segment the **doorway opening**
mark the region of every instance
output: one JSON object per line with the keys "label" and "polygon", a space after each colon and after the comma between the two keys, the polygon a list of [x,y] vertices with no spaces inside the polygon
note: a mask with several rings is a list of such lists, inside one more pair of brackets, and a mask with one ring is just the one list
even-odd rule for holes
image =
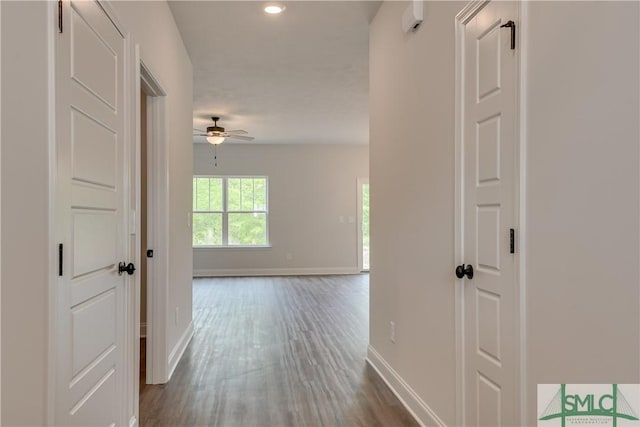
{"label": "doorway opening", "polygon": [[369,192],[369,180],[366,178],[359,178],[357,181],[357,194],[358,236],[358,267],[361,272],[368,272],[370,269],[370,215]]}
{"label": "doorway opening", "polygon": [[138,49],[136,46],[136,62],[139,66],[137,81],[139,85],[136,92],[136,144],[136,161],[134,177],[136,183],[135,200],[136,209],[132,216],[136,223],[136,246],[134,251],[139,267],[136,284],[136,299],[134,319],[137,332],[133,359],[136,370],[133,377],[135,406],[137,410],[140,396],[147,384],[164,384],[168,378],[166,338],[166,303],[168,288],[168,169],[166,117],[166,93],[140,58]]}
{"label": "doorway opening", "polygon": [[140,243],[139,247],[140,251],[139,257],[140,261],[139,275],[140,281],[140,316],[139,321],[140,325],[139,380],[139,393],[142,393],[147,383],[146,379],[147,333],[147,251],[149,247],[147,237],[148,233],[147,226],[148,223],[147,218],[147,185],[148,181],[147,140],[148,131],[147,106],[147,99],[148,95],[141,83],[140,100],[140,207]]}

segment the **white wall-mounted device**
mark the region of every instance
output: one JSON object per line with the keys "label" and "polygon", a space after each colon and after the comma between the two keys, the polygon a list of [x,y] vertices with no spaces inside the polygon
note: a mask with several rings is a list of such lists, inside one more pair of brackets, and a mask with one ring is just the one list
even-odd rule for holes
{"label": "white wall-mounted device", "polygon": [[418,30],[421,25],[423,21],[423,0],[412,0],[407,8],[404,13],[402,19],[402,27],[405,33],[414,32]]}

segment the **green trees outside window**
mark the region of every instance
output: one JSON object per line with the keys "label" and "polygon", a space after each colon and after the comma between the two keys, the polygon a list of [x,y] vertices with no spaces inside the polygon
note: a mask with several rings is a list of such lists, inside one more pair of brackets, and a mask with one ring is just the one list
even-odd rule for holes
{"label": "green trees outside window", "polygon": [[369,183],[363,185],[362,190],[362,216],[363,214],[362,223],[363,251],[363,269],[367,272],[370,268],[370,222]]}
{"label": "green trees outside window", "polygon": [[268,186],[266,177],[209,177],[195,176],[193,180],[193,246],[263,246],[268,245]]}

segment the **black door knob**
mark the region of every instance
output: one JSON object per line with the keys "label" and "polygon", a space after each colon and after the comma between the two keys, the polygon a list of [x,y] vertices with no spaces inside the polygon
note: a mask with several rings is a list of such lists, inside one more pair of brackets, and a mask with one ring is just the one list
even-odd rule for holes
{"label": "black door knob", "polygon": [[455,272],[457,278],[461,279],[466,275],[468,279],[472,279],[474,274],[472,265],[467,265],[463,264],[458,266],[457,265]]}
{"label": "black door knob", "polygon": [[127,272],[128,275],[132,275],[136,269],[133,263],[125,264],[125,262],[120,262],[118,268],[118,275],[122,275],[123,272]]}

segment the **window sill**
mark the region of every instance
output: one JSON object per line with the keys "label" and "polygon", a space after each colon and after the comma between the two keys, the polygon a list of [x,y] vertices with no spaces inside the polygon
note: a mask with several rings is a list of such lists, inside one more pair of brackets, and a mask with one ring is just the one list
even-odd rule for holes
{"label": "window sill", "polygon": [[216,250],[239,249],[269,249],[272,247],[269,243],[268,245],[252,245],[244,246],[240,245],[224,246],[193,246],[193,250]]}

